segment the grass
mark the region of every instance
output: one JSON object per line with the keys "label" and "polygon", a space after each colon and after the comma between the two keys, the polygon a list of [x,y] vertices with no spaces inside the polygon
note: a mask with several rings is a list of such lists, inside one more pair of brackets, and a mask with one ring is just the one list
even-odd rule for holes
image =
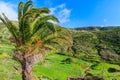
{"label": "grass", "polygon": [[36,75],[43,75],[48,77],[52,79],[53,80],[57,79],[58,80],[67,80],[65,79],[69,76],[82,76],[82,70],[80,68],[79,64],[72,63],[70,64],[63,64],[61,61],[69,57],[67,56],[60,55],[56,54],[50,54],[49,56],[48,54],[47,60],[41,65],[39,65],[35,66],[34,71]]}
{"label": "grass", "polygon": [[[45,60],[44,62],[40,62],[40,63],[34,66],[33,72],[33,76],[36,77],[41,77],[43,76],[48,78],[52,80],[67,80],[67,77],[73,76],[71,77],[81,76],[81,77],[85,76],[85,71],[87,71],[94,75],[95,76],[102,76],[106,79],[104,80],[111,80],[117,78],[115,79],[120,80],[120,72],[109,73],[108,70],[108,69],[112,67],[113,68],[115,68],[120,69],[120,66],[114,64],[110,64],[102,62],[97,64],[96,66],[95,63],[89,62],[79,59],[63,55],[53,54],[52,53],[47,55]],[[20,66],[17,62],[13,60],[11,56],[12,52],[12,51],[14,48],[14,46],[6,44],[0,43],[0,54],[1,52],[0,57],[0,80],[21,80],[21,78],[20,71],[16,71],[13,66],[15,66],[19,68],[20,68]],[[62,60],[68,59],[66,58],[70,58],[72,59],[72,63],[68,64],[63,64]],[[8,56],[1,55],[4,53],[8,55]],[[91,65],[95,65],[92,67],[91,69]]]}

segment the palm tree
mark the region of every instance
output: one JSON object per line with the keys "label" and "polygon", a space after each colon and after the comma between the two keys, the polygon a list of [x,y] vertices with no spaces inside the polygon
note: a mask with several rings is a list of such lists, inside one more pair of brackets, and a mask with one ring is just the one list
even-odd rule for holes
{"label": "palm tree", "polygon": [[18,25],[16,25],[9,20],[4,13],[0,16],[1,21],[3,22],[10,32],[12,34],[14,41],[16,44],[13,56],[13,58],[21,64],[22,72],[22,79],[25,80],[32,80],[32,68],[34,64],[38,63],[39,60],[44,57],[44,54],[47,53],[52,50],[56,51],[61,50],[67,50],[68,46],[70,46],[72,43],[71,37],[70,36],[69,31],[64,28],[61,27],[54,23],[59,22],[57,18],[52,15],[50,15],[50,10],[47,8],[34,8],[34,7],[31,0],[29,0],[29,1],[25,3],[21,2],[19,3],[18,10]]}

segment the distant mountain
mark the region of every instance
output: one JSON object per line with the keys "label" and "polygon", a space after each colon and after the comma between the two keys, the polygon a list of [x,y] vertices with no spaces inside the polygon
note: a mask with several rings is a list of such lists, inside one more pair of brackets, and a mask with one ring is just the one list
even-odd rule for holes
{"label": "distant mountain", "polygon": [[106,27],[98,26],[87,26],[89,27],[84,27],[74,28],[77,30],[85,30],[90,31],[94,31],[101,30],[99,31],[104,30],[108,30],[118,28],[120,28],[120,26],[104,26]]}

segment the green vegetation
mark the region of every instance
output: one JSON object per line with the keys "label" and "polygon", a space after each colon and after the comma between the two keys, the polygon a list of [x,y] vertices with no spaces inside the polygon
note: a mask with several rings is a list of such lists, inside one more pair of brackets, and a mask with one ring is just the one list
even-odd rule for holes
{"label": "green vegetation", "polygon": [[[21,64],[21,68],[22,80],[33,80],[32,73],[33,64],[34,65],[38,63],[38,62],[44,58],[45,54],[50,52],[52,50],[57,51],[62,49],[62,50],[66,51],[72,44],[71,36],[68,30],[63,28],[56,24],[54,24],[59,22],[57,18],[55,16],[51,15],[50,14],[50,10],[47,8],[35,8],[31,0],[29,0],[25,3],[21,1],[20,2],[18,6],[18,24],[16,24],[8,19],[6,15],[3,12],[1,16],[0,14],[0,19],[4,24],[7,29],[8,29],[12,36],[13,42],[14,40],[15,47],[13,57],[14,61],[15,60]],[[4,39],[4,36],[3,37]]]}
{"label": "green vegetation", "polygon": [[[59,52],[59,54],[53,54],[53,52],[48,54],[45,59],[45,60],[34,66],[33,71],[33,77],[45,79],[45,78],[53,80],[65,80],[68,78],[66,77],[86,76],[89,72],[92,76],[96,76],[103,77],[107,80],[117,79],[118,80],[120,79],[120,74],[119,57],[119,53],[116,52],[115,48],[118,48],[119,51],[119,42],[115,41],[117,39],[115,39],[116,37],[119,41],[118,37],[119,38],[120,29],[118,28],[112,28],[112,29],[101,31],[88,31],[82,30],[84,31],[75,30],[71,30],[71,33],[73,33],[72,37],[73,35],[74,45],[73,43],[71,54],[64,52]],[[14,48],[15,43],[11,44],[9,41],[9,33],[7,30],[7,34],[3,32],[0,32],[0,34],[6,36],[6,38],[5,40],[2,36],[0,40],[1,41],[0,46],[0,69],[0,79],[22,80],[21,79],[21,71],[20,64],[16,62],[12,59],[13,51],[15,47]],[[2,27],[1,30],[6,28]],[[110,36],[114,36],[115,38],[112,37]]]}
{"label": "green vegetation", "polygon": [[[105,79],[106,80],[110,80],[115,79],[119,80],[120,79],[119,75],[120,77],[120,66],[114,64],[104,63],[106,62],[95,63],[87,61],[86,61],[72,57],[65,55],[61,55],[57,54],[49,53],[43,62],[41,62],[35,66],[34,65],[33,73],[34,71],[33,75],[34,77],[45,78],[43,79],[48,78],[50,80],[65,80],[68,78],[66,77],[71,77],[82,76],[82,77],[88,74],[89,73],[90,73],[94,76],[104,77]],[[0,54],[1,52],[0,57],[0,79],[5,80],[3,79],[12,80],[21,80],[21,69],[19,63],[18,63],[13,60],[12,59],[11,55],[12,53],[12,49],[14,49],[14,46],[8,45],[9,44],[4,44],[0,43]],[[61,61],[68,59],[69,58],[73,61],[70,63],[64,63]],[[2,53],[7,53],[8,56],[6,58],[5,56],[3,57]],[[109,69],[114,69],[118,71],[110,72]],[[1,50],[5,49],[4,50],[4,51]]]}
{"label": "green vegetation", "polygon": [[118,64],[119,66],[120,62],[120,55],[119,57],[120,53],[119,55],[120,47],[119,48],[120,44],[120,29],[119,27],[115,27],[109,28],[108,26],[108,30],[106,27],[107,30],[95,31],[94,29],[93,31],[89,30],[91,31],[87,30],[89,31],[83,30],[79,30],[75,31],[77,30],[72,31],[73,33],[73,46],[72,48],[74,52],[73,56],[84,59],[84,60],[91,61],[95,61],[95,59],[97,63],[98,62],[102,60],[103,61],[105,61],[111,63]]}
{"label": "green vegetation", "polygon": [[[120,31],[119,33],[120,29],[118,28],[112,28],[112,29],[101,31],[89,31],[81,30],[83,31],[75,30],[71,30],[71,31],[73,38],[74,43],[71,49],[73,50],[69,53],[63,51],[56,54],[53,54],[54,52],[49,53],[44,60],[35,65],[33,69],[33,77],[37,78],[53,80],[66,80],[67,78],[72,76],[73,77],[81,76],[82,77],[90,75],[92,76],[103,77],[107,80],[117,79],[118,80],[120,79],[120,64],[119,62],[120,58],[119,53],[116,52],[115,48],[118,48],[119,51],[119,42],[116,41],[116,37],[118,41]],[[21,80],[21,69],[20,64],[13,60],[12,57],[15,44],[13,42],[12,45],[9,41],[9,33],[7,30],[7,34],[3,32],[0,32],[1,35],[5,35],[6,36],[6,40],[2,37],[1,36],[0,43],[0,79],[15,80]],[[5,28],[1,28],[1,30],[3,29]],[[111,37],[114,36],[115,38]]]}
{"label": "green vegetation", "polygon": [[[5,15],[4,12],[0,18],[3,23],[0,23],[0,31],[1,29],[0,36],[0,80],[21,80],[21,76],[23,80],[36,80],[40,79],[45,80],[67,80],[68,77],[88,77],[92,79],[90,80],[93,80],[93,78],[103,78],[106,80],[120,80],[120,31],[120,27],[91,27],[72,29],[63,28],[60,26],[52,22],[59,22],[57,18],[52,15],[50,15],[50,10],[47,8],[34,8],[31,0],[29,0],[26,3],[20,2],[18,8],[18,22],[14,21],[10,21]],[[32,73],[33,70],[33,75]]]}

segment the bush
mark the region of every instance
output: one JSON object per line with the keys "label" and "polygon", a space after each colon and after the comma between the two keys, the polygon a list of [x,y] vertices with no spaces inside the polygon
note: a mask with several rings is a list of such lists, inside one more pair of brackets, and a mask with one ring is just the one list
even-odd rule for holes
{"label": "bush", "polygon": [[120,72],[120,70],[119,70],[115,68],[109,68],[108,71],[110,73],[116,72]]}
{"label": "bush", "polygon": [[62,63],[65,64],[69,64],[73,62],[74,61],[70,58],[66,58],[65,60],[62,60]]}
{"label": "bush", "polygon": [[102,58],[108,62],[112,63],[116,63],[120,61],[120,56],[114,52],[114,51],[109,49],[107,50],[108,49],[103,49],[100,53],[101,58]]}
{"label": "bush", "polygon": [[99,65],[98,63],[91,65],[90,68],[95,70],[95,67]]}

